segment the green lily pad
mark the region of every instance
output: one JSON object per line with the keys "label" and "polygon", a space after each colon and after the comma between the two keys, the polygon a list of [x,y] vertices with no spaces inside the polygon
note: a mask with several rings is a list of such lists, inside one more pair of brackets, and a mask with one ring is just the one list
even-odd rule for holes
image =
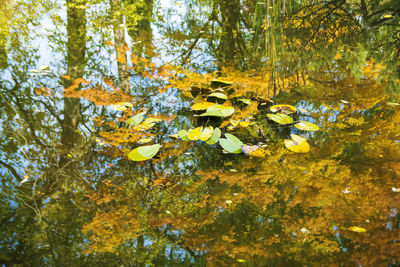
{"label": "green lily pad", "polygon": [[188,134],[188,131],[184,130],[180,130],[178,133],[178,137],[185,141],[189,141],[188,136],[187,138]]}
{"label": "green lily pad", "polygon": [[310,122],[301,121],[297,123],[294,126],[299,129],[301,130],[310,131],[317,131],[319,130],[319,126],[315,124]]}
{"label": "green lily pad", "polygon": [[241,146],[243,146],[243,143],[235,136],[231,134],[226,133],[225,136],[227,138],[220,138],[219,142],[222,148],[231,153],[242,153]]}
{"label": "green lily pad", "polygon": [[204,113],[198,116],[209,116],[226,117],[231,116],[235,111],[235,109],[231,106],[215,105],[208,108],[207,109],[206,113]]}
{"label": "green lily pad", "polygon": [[227,99],[227,95],[226,95],[222,93],[214,92],[215,93],[211,93],[211,94],[207,96],[210,97],[215,97],[217,98],[226,100]]}
{"label": "green lily pad", "polygon": [[268,118],[280,124],[288,124],[293,123],[293,118],[285,114],[277,113],[279,114],[267,114]]}
{"label": "green lily pad", "polygon": [[209,139],[205,142],[210,145],[213,145],[218,142],[221,136],[221,130],[219,128],[215,128],[213,132],[213,134],[210,139]]}
{"label": "green lily pad", "polygon": [[128,154],[128,158],[133,161],[142,161],[150,159],[154,157],[158,152],[160,148],[160,144],[153,144],[155,145],[144,146],[138,147],[134,149]]}

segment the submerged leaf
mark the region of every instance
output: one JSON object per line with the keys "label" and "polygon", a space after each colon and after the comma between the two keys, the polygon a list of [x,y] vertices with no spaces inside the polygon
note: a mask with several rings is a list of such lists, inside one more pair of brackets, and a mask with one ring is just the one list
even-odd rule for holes
{"label": "submerged leaf", "polygon": [[310,122],[300,121],[300,122],[295,124],[294,126],[299,129],[301,130],[310,131],[317,131],[319,130],[319,126],[315,124]]}
{"label": "submerged leaf", "polygon": [[310,151],[310,146],[306,139],[300,136],[293,134],[291,134],[291,136],[292,140],[286,140],[284,141],[286,148],[287,148],[292,151],[298,153],[306,153]]}
{"label": "submerged leaf", "polygon": [[144,146],[138,147],[134,149],[128,154],[128,158],[133,161],[142,161],[150,159],[154,157],[158,152],[160,148],[160,144],[153,144],[155,145]]}
{"label": "submerged leaf", "polygon": [[289,124],[293,122],[293,118],[285,114],[277,113],[279,114],[267,114],[268,118],[269,118],[274,121],[278,123],[279,124]]}

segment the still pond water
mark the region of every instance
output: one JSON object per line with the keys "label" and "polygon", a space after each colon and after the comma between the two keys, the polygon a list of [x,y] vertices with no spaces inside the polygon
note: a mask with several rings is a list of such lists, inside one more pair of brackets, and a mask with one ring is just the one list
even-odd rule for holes
{"label": "still pond water", "polygon": [[398,266],[400,258],[400,168],[399,33],[400,12],[395,1],[362,2],[354,1],[312,1],[212,0],[208,1],[98,0],[3,0],[0,5],[0,230],[0,263],[4,266]]}

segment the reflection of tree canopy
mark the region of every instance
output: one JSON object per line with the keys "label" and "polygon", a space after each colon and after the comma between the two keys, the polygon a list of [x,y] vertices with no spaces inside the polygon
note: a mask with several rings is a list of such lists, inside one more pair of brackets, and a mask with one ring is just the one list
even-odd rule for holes
{"label": "reflection of tree canopy", "polygon": [[[233,265],[243,262],[256,266],[260,265],[383,264],[397,263],[398,259],[398,168],[399,108],[388,105],[384,88],[398,86],[396,66],[388,64],[398,58],[398,7],[391,1],[368,2],[342,1],[280,5],[275,1],[214,1],[188,2],[187,16],[184,26],[189,29],[184,41],[186,48],[181,60],[188,61],[196,47],[205,48],[218,61],[219,73],[204,74],[175,66],[156,66],[153,62],[154,46],[151,33],[145,34],[151,28],[153,1],[68,1],[65,22],[61,17],[49,14],[59,28],[65,27],[68,39],[58,33],[46,37],[64,58],[50,65],[51,75],[29,78],[27,69],[39,68],[36,50],[26,47],[24,38],[33,33],[25,21],[37,22],[43,13],[52,11],[46,4],[41,10],[34,2],[20,3],[25,15],[0,26],[0,36],[8,36],[8,43],[0,42],[0,58],[2,66],[0,86],[1,120],[1,230],[3,235],[0,252],[0,263],[7,264],[93,265],[98,264],[145,265],[210,264]],[[195,123],[195,117],[186,109],[187,101],[201,99],[186,89],[208,85],[211,79],[221,74],[234,82],[230,98],[247,97],[256,102],[232,117],[239,120],[254,114],[260,129],[250,132],[244,128],[236,128],[232,131],[250,142],[269,138],[268,149],[272,153],[264,158],[251,158],[240,155],[223,155],[219,147],[173,139],[167,136]],[[258,102],[269,103],[265,98],[275,96],[276,88],[293,93],[289,102],[296,103],[298,95],[305,99],[298,105],[308,109],[310,114],[296,114],[304,119],[315,120],[323,130],[308,135],[312,149],[310,154],[298,155],[287,151],[281,143],[293,129],[279,129],[267,122]],[[154,136],[154,142],[163,144],[157,158],[141,163],[129,162],[127,155],[141,137]],[[145,109],[151,117],[164,119],[163,123],[144,131],[129,126],[127,119]],[[130,101],[134,109],[111,111],[108,106]],[[261,71],[240,72],[224,66],[229,62],[244,69],[267,67]],[[187,32],[166,27],[171,39]],[[111,4],[105,14],[89,8],[104,4]],[[6,14],[16,2],[7,1],[0,11]],[[196,12],[205,11],[203,21],[196,20]],[[366,229],[365,233],[352,231],[354,226]],[[276,96],[275,101],[284,102],[283,94]],[[104,15],[113,20],[104,26]],[[175,107],[168,102],[179,96]],[[268,76],[272,70],[283,75]],[[376,54],[377,47],[385,51]],[[170,90],[172,84],[178,91]]]}

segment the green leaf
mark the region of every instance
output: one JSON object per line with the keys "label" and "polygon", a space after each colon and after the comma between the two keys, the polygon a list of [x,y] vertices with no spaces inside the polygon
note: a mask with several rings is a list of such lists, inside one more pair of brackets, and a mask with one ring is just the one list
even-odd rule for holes
{"label": "green leaf", "polygon": [[231,106],[215,105],[208,108],[207,109],[206,113],[204,113],[198,116],[209,116],[226,117],[231,116],[235,111],[235,109]]}
{"label": "green leaf", "polygon": [[150,159],[154,157],[158,152],[160,148],[160,144],[153,144],[155,145],[144,146],[138,147],[134,149],[128,154],[128,158],[133,161],[142,161]]}
{"label": "green leaf", "polygon": [[210,139],[209,139],[205,142],[210,145],[213,145],[218,142],[221,136],[221,130],[219,128],[215,128],[213,134]]}
{"label": "green leaf", "polygon": [[219,142],[222,148],[231,153],[241,153],[241,147],[236,144],[233,143],[227,139],[223,138],[221,138],[220,137]]}
{"label": "green leaf", "polygon": [[207,96],[210,97],[215,97],[221,99],[225,99],[226,101],[227,97],[226,95],[222,93],[214,92],[215,93],[211,93],[211,94]]}
{"label": "green leaf", "polygon": [[310,131],[317,131],[319,130],[319,126],[315,124],[310,122],[301,121],[297,123],[294,126],[299,129],[301,130]]}
{"label": "green leaf", "polygon": [[129,124],[133,126],[139,125],[144,119],[144,115],[148,112],[147,111],[143,111],[143,112],[137,114],[131,118],[126,121]]}
{"label": "green leaf", "polygon": [[267,114],[268,118],[278,123],[279,124],[289,124],[293,122],[293,118],[285,114],[277,113],[279,114]]}
{"label": "green leaf", "polygon": [[185,141],[189,141],[188,136],[187,138],[188,132],[189,131],[184,130],[180,130],[178,133],[178,137]]}
{"label": "green leaf", "polygon": [[243,144],[237,137],[231,134],[226,133],[225,135],[226,139],[224,138],[220,138],[219,142],[222,148],[231,153],[242,153],[241,147]]}

